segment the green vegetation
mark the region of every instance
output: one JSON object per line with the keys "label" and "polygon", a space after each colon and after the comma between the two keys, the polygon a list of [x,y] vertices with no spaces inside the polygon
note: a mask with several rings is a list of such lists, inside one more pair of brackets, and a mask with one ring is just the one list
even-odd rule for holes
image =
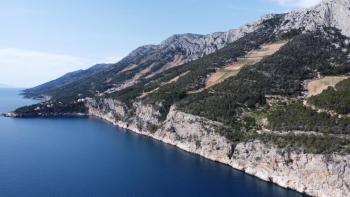
{"label": "green vegetation", "polygon": [[304,91],[303,84],[305,80],[314,78],[317,74],[317,71],[325,70],[332,67],[333,63],[329,60],[338,53],[332,43],[324,36],[317,36],[323,34],[319,32],[314,34],[304,34],[296,36],[276,53],[257,64],[243,68],[237,76],[228,79],[214,87],[200,93],[188,96],[177,104],[180,109],[187,112],[222,122],[229,125],[235,125],[243,112],[255,110],[266,104],[266,95],[279,95],[289,97],[295,97],[300,95]]}
{"label": "green vegetation", "polygon": [[[264,109],[247,113],[233,126],[224,128],[225,127],[218,128],[218,132],[230,139],[234,146],[241,142],[250,142],[255,140],[259,140],[266,144],[274,145],[287,151],[295,151],[304,153],[321,154],[328,154],[336,152],[343,154],[347,154],[350,153],[350,142],[349,138],[350,124],[350,119],[342,119],[330,117],[328,114],[322,113],[318,113],[304,106],[300,102],[295,102],[284,106],[264,107]],[[271,132],[259,134],[256,131],[261,129],[258,122],[260,118],[264,118],[267,117],[269,123],[266,127],[274,131],[281,131],[281,133],[277,132]],[[305,133],[284,133],[286,132],[295,130],[306,131]],[[306,132],[309,131],[321,132],[318,135]]]}
{"label": "green vegetation", "polygon": [[326,113],[319,113],[311,109],[304,106],[301,102],[297,102],[286,106],[278,107],[273,108],[275,109],[270,109],[267,116],[269,124],[268,123],[268,128],[275,131],[291,131],[295,130],[306,131],[312,131],[325,133],[346,134],[350,132],[350,119],[333,117]]}
{"label": "green vegetation", "polygon": [[327,110],[331,110],[337,113],[342,114],[350,114],[350,79],[346,79],[335,86],[335,88],[331,87],[324,91],[320,94],[315,96],[310,97],[308,100],[309,103],[319,108]]}
{"label": "green vegetation", "polygon": [[51,104],[47,103],[37,104],[29,106],[22,107],[18,109],[14,112],[23,117],[34,117],[40,115],[57,115],[72,114],[81,113],[85,114],[87,109],[86,108],[83,102],[78,102],[80,103],[70,103],[66,104],[62,103],[55,103]]}
{"label": "green vegetation", "polygon": [[293,133],[285,134],[267,133],[259,134],[253,131],[244,132],[235,130],[228,130],[222,129],[219,131],[228,138],[229,138],[234,146],[239,143],[244,142],[250,142],[258,140],[266,144],[273,145],[288,152],[294,151],[295,152],[307,153],[316,154],[329,154],[337,152],[337,153],[346,154],[350,153],[350,142],[349,137],[345,136],[340,136],[325,134],[317,135],[305,133],[306,134],[295,134]]}
{"label": "green vegetation", "polygon": [[[181,66],[176,67],[153,77],[148,80],[144,80],[139,84],[109,96],[112,97],[116,97],[126,101],[129,101],[140,95],[144,92],[147,92],[159,87],[161,83],[166,82],[183,73],[190,71],[188,74],[182,77],[177,82],[163,86],[156,92],[148,97],[150,102],[154,101],[167,100],[162,97],[166,94],[172,94],[173,91],[181,94],[192,90],[196,90],[204,86],[208,74],[212,73],[217,69],[222,67],[232,62],[245,55],[249,51],[257,49],[263,44],[278,39],[273,33],[274,27],[279,24],[280,16],[269,20],[266,20],[263,27],[252,33],[248,34],[242,38],[222,49],[212,54],[206,56],[195,61],[190,62]],[[280,39],[286,39],[282,35]]]}
{"label": "green vegetation", "polygon": [[[248,34],[242,38],[222,49],[214,53],[192,62],[171,69],[142,82],[136,85],[118,92],[106,96],[108,97],[115,98],[129,104],[129,107],[133,100],[144,92],[148,92],[157,88],[160,87],[158,90],[144,98],[144,102],[153,104],[158,103],[162,103],[161,113],[165,116],[168,112],[170,106],[177,102],[181,101],[188,97],[187,93],[190,91],[197,90],[205,86],[206,80],[209,74],[215,72],[217,69],[221,68],[243,56],[249,51],[260,48],[259,47],[263,44],[281,39],[282,40],[287,39],[298,33],[293,31],[293,34],[288,34],[277,36],[273,34],[275,27],[279,25],[281,16],[265,21],[263,26],[255,32]],[[188,73],[175,82],[161,86],[161,84],[170,80],[188,71]]]}
{"label": "green vegetation", "polygon": [[304,153],[321,154],[329,154],[337,152],[342,154],[346,154],[350,153],[350,143],[349,139],[336,137],[337,136],[324,135],[326,136],[320,136],[304,134],[300,135],[292,134],[283,135],[267,134],[262,134],[264,135],[259,135],[254,139],[258,139],[265,143],[271,143],[275,145],[279,148],[283,148],[287,151],[296,151]]}

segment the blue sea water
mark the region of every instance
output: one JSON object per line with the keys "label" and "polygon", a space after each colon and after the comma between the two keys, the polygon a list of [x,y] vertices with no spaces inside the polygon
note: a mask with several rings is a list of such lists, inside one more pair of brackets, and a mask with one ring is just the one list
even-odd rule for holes
{"label": "blue sea water", "polygon": [[[242,196],[247,197],[253,196],[266,197],[299,197],[303,195],[260,180],[229,167],[180,150],[176,148],[143,136],[138,135],[116,127],[102,121],[90,118],[38,118],[16,119],[0,117],[0,197],[121,197],[134,196],[199,197],[211,196],[216,197],[227,196],[238,197]],[[0,89],[0,113],[10,111],[20,106],[35,103],[36,101],[21,98],[18,94],[20,90],[8,89]]]}

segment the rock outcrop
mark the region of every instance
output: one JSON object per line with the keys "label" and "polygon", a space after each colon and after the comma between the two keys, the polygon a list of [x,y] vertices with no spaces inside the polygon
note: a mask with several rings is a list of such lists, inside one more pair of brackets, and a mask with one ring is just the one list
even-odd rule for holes
{"label": "rock outcrop", "polygon": [[234,29],[224,32],[218,32],[206,35],[192,34],[179,34],[172,36],[164,41],[159,45],[154,45],[151,47],[157,47],[158,50],[165,51],[169,51],[177,49],[181,49],[184,53],[187,61],[194,60],[200,58],[204,56],[212,53],[224,47],[242,37],[246,34],[254,31],[258,29],[264,20],[274,17],[274,15],[266,15],[255,22],[247,24],[238,29]]}
{"label": "rock outcrop", "polygon": [[350,37],[350,0],[323,0],[321,3],[311,8],[298,11],[294,11],[289,13],[285,16],[283,24],[278,30],[284,31],[288,31],[291,29],[298,29],[302,28],[306,31],[313,31],[321,27],[334,27],[340,29],[344,35]]}

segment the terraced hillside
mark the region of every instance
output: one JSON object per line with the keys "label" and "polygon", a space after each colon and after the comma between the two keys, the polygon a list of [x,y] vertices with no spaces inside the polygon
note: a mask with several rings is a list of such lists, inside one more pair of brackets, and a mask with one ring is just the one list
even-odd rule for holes
{"label": "terraced hillside", "polygon": [[231,64],[227,65],[223,68],[220,69],[214,73],[207,79],[205,89],[206,89],[222,82],[226,79],[227,79],[238,74],[241,69],[246,66],[253,65],[258,63],[265,58],[274,54],[275,53],[283,46],[288,42],[286,41],[279,41],[281,42],[276,42],[272,43],[264,44],[258,49],[250,51],[243,57],[237,58],[237,61],[236,61]]}
{"label": "terraced hillside", "polygon": [[334,87],[336,85],[340,82],[344,80],[349,78],[349,76],[325,76],[327,77],[322,77],[324,78],[314,80],[308,83],[308,88],[307,86],[308,92],[308,97],[315,96],[321,94],[322,92],[330,87]]}
{"label": "terraced hillside", "polygon": [[331,114],[337,115],[339,114],[345,116],[343,115],[350,117],[350,77],[342,77],[337,80],[340,81],[333,86],[330,86],[321,93],[317,95],[314,95],[308,99],[308,103],[309,103],[316,107],[316,109],[322,109],[328,112],[331,112]]}

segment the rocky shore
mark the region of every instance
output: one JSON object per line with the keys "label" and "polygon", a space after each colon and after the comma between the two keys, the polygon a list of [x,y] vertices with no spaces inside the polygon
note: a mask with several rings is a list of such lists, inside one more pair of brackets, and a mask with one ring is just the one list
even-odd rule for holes
{"label": "rocky shore", "polygon": [[135,103],[136,111],[133,116],[123,120],[127,112],[125,108],[120,102],[106,99],[101,106],[94,100],[87,101],[88,115],[100,118],[120,127],[125,128],[137,133],[148,136],[161,141],[175,146],[181,149],[230,166],[266,181],[277,184],[285,188],[289,188],[308,195],[319,197],[327,197],[332,196],[339,197],[348,196],[350,192],[350,155],[342,155],[334,154],[330,155],[314,154],[306,154],[286,151],[278,148],[271,144],[264,144],[259,141],[255,141],[240,143],[234,146],[224,137],[213,131],[222,125],[221,123],[208,120],[204,118],[196,116],[179,111],[173,106],[167,116],[165,121],[161,122],[158,120],[159,114],[152,106],[139,103]]}
{"label": "rocky shore", "polygon": [[[49,117],[54,116],[91,116],[99,118],[118,126],[143,135],[151,137],[155,139],[177,147],[188,152],[196,154],[211,160],[225,164],[266,181],[312,196],[319,197],[344,197],[349,196],[350,190],[350,155],[330,154],[308,154],[284,150],[279,148],[272,144],[265,144],[258,140],[254,140],[234,144],[225,137],[219,134],[219,130],[223,127],[222,123],[213,121],[177,110],[175,106],[171,107],[169,112],[163,121],[160,112],[156,110],[154,105],[144,104],[140,102],[133,103],[131,114],[129,108],[119,101],[111,99],[103,99],[99,100],[91,99],[86,99],[85,104],[88,113],[43,114],[39,113],[35,116]],[[8,117],[28,117],[12,112],[1,115]]]}
{"label": "rocky shore", "polygon": [[[118,126],[143,135],[151,137],[155,139],[177,147],[188,152],[196,154],[211,160],[225,164],[266,181],[312,196],[319,197],[344,197],[349,196],[350,190],[350,155],[330,154],[309,154],[286,150],[279,148],[272,144],[266,144],[258,140],[254,140],[234,144],[225,137],[221,135],[219,131],[224,126],[222,123],[213,121],[177,110],[173,105],[164,120],[161,117],[161,113],[156,109],[154,105],[144,104],[141,102],[134,102],[132,108],[132,113],[130,113],[130,108],[119,101],[111,99],[86,99],[85,104],[88,113],[66,113],[54,114],[38,113],[34,116],[50,117],[65,116],[91,116],[99,118]],[[24,114],[19,114],[11,112],[2,115],[8,117],[31,117]]]}

